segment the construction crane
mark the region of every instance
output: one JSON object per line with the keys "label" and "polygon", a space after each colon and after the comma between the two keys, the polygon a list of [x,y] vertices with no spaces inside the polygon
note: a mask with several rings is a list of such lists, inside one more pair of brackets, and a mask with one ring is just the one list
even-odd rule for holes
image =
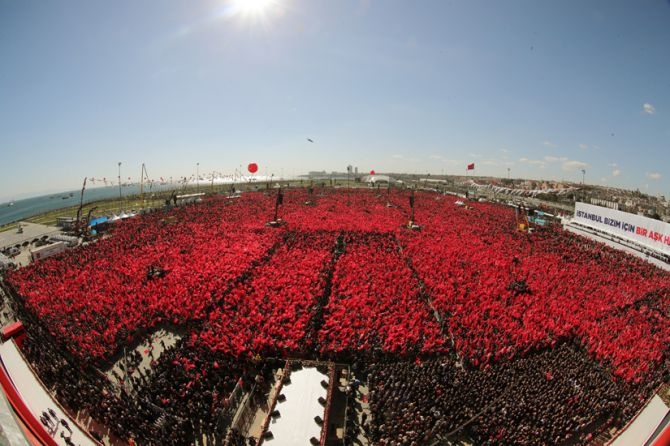
{"label": "construction crane", "polygon": [[80,199],[80,203],[79,207],[77,211],[75,226],[75,234],[80,235],[82,231],[82,226],[81,217],[83,205],[83,201],[84,193],[86,186],[87,179],[85,176],[81,192]]}
{"label": "construction crane", "polygon": [[152,184],[153,182],[150,180],[145,166],[145,163],[142,163],[140,181],[140,196],[143,201],[144,197],[144,181],[146,177],[146,179],[150,186],[150,190],[151,192]]}

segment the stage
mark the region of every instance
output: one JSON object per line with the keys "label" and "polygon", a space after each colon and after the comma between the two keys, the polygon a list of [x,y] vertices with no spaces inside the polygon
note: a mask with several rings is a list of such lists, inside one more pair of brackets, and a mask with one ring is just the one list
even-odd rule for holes
{"label": "stage", "polygon": [[267,430],[273,434],[273,438],[264,440],[264,444],[271,446],[280,446],[309,445],[311,437],[320,440],[322,427],[314,421],[317,416],[323,420],[325,408],[317,401],[321,397],[325,400],[327,396],[327,389],[321,385],[321,381],[328,381],[328,376],[311,367],[305,367],[301,369],[291,372],[290,377],[291,382],[284,384],[281,393],[286,397],[284,401],[278,401],[274,409],[280,413],[278,417],[272,418]]}

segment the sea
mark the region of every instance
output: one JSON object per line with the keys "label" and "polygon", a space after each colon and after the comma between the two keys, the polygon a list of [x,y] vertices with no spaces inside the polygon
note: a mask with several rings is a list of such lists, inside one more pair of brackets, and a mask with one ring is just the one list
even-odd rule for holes
{"label": "sea", "polygon": [[[19,221],[36,215],[66,207],[74,206],[80,204],[81,194],[81,189],[6,202],[0,204],[0,226]],[[85,189],[83,200],[84,204],[107,199],[119,198],[119,186],[99,186]],[[122,196],[127,196],[138,195],[140,192],[140,185],[136,184],[121,186],[121,192]],[[160,192],[180,187],[180,185],[170,184],[162,184],[160,185],[154,185],[150,192],[145,185],[145,193]]]}
{"label": "sea", "polygon": [[[67,207],[79,205],[81,197],[81,189],[0,203],[0,226],[15,222],[47,212]],[[226,176],[204,179],[200,179],[200,186],[228,184],[292,180],[293,176],[281,177],[257,175],[253,176]],[[83,204],[109,199],[119,198],[119,185],[114,186],[103,186],[87,187],[84,192]],[[157,193],[184,188],[185,184],[179,182],[153,183],[150,187],[144,186],[144,193]],[[121,191],[122,197],[140,195],[140,184],[134,183],[122,184]],[[187,186],[191,187],[196,186],[195,180],[188,182]]]}

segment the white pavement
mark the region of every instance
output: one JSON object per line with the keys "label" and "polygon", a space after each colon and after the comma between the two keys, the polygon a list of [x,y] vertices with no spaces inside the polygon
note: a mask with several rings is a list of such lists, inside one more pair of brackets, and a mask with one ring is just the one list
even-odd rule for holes
{"label": "white pavement", "polygon": [[[32,370],[25,361],[12,339],[0,345],[0,359],[19,394],[34,416],[39,419],[43,411],[48,412],[50,408],[55,411],[58,420],[66,420],[72,430],[71,441],[75,444],[81,446],[94,446],[98,444],[79,428],[73,420],[68,417],[35,376]],[[70,432],[59,423],[53,426],[51,430],[45,428],[59,445],[67,446],[66,440],[60,435],[70,436]]]}

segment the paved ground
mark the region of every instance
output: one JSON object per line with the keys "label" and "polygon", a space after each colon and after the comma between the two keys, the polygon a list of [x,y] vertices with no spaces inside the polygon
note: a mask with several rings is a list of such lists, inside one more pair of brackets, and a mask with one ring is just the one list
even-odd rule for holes
{"label": "paved ground", "polygon": [[[352,415],[356,416],[356,423],[358,427],[358,435],[354,443],[358,445],[365,446],[370,444],[370,440],[368,436],[369,429],[368,428],[371,416],[370,408],[368,400],[369,390],[365,384],[361,384],[358,388],[358,390],[355,394],[355,399],[356,413]],[[365,423],[363,423],[363,419],[364,415],[366,419]]]}
{"label": "paved ground", "polygon": [[[60,228],[53,226],[49,226],[40,224],[24,222],[20,222],[17,224],[21,226],[22,232],[18,232],[17,228],[1,232],[0,233],[0,250],[17,244],[21,244],[27,241],[29,242],[37,238],[40,238],[45,235],[49,236],[61,232]],[[25,247],[23,250],[27,250]]]}
{"label": "paved ground", "polygon": [[160,329],[149,336],[149,338],[143,342],[134,349],[141,357],[141,362],[133,365],[128,359],[130,352],[126,352],[110,369],[105,372],[109,380],[114,384],[125,387],[127,391],[134,393],[134,382],[140,379],[142,375],[147,376],[151,368],[151,363],[159,358],[165,349],[172,347],[182,336],[163,329]]}
{"label": "paved ground", "polygon": [[263,429],[264,423],[271,409],[270,404],[275,398],[279,389],[278,385],[282,379],[284,370],[280,368],[275,371],[275,381],[271,387],[267,400],[265,403],[258,406],[252,422],[246,434],[247,437],[253,437],[257,440],[260,439]]}

